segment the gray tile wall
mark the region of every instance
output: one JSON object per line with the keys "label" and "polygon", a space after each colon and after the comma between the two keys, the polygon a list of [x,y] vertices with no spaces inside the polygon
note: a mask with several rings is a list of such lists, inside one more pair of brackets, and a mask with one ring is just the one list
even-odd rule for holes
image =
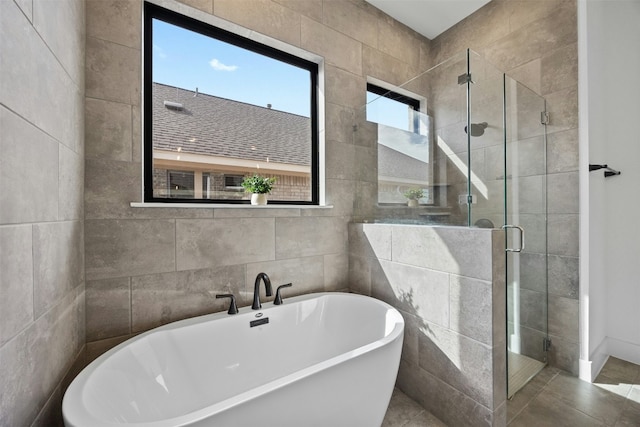
{"label": "gray tile wall", "polygon": [[354,290],[385,301],[400,310],[405,320],[405,338],[397,386],[448,425],[463,426],[492,425],[506,425],[506,371],[505,340],[506,336],[504,235],[501,231],[488,229],[351,223],[349,227],[349,282]]}
{"label": "gray tile wall", "polygon": [[130,208],[131,201],[140,201],[141,170],[140,91],[142,1],[88,0],[86,6],[87,36],[86,57],[85,246],[87,290],[87,335],[89,359],[128,336],[177,319],[225,309],[225,301],[215,300],[215,293],[235,292],[241,307],[251,304],[254,277],[261,271],[267,272],[275,284],[294,282],[285,295],[349,288],[347,227],[354,205],[353,195],[362,176],[367,177],[368,165],[356,166],[355,157],[359,151],[369,149],[353,140],[353,117],[365,103],[366,75],[392,76],[398,83],[418,70],[420,59],[428,49],[428,41],[368,5],[364,0],[250,1],[224,0],[184,0],[184,4],[325,57],[326,168],[327,200],[333,209],[222,209]]}
{"label": "gray tile wall", "polygon": [[61,424],[60,404],[65,383],[82,361],[80,356],[85,343],[85,304],[83,232],[84,114],[84,2],[80,0],[0,1],[0,153],[0,304],[0,426],[52,426]]}
{"label": "gray tile wall", "polygon": [[[325,56],[326,146],[327,201],[335,207],[329,211],[281,210],[131,209],[128,202],[138,201],[141,178],[140,45],[141,0],[66,0],[63,8],[58,2],[36,1],[0,1],[0,47],[4,64],[0,78],[1,178],[12,186],[0,186],[0,293],[0,374],[3,397],[0,408],[0,425],[52,425],[60,421],[61,382],[87,339],[88,360],[135,333],[175,319],[224,308],[212,298],[216,292],[232,290],[247,298],[256,271],[268,271],[276,282],[294,280],[292,293],[351,288],[371,293],[373,268],[367,256],[347,256],[347,223],[355,207],[365,211],[375,200],[354,199],[354,192],[376,193],[370,165],[356,159],[375,159],[368,139],[352,132],[353,119],[363,110],[367,74],[398,85],[467,46],[486,54],[492,61],[548,98],[551,114],[548,173],[577,172],[577,111],[575,26],[575,1],[520,2],[496,0],[431,43],[360,0],[329,0],[240,2],[235,0],[183,0],[185,4]],[[563,194],[574,190],[567,184],[553,197],[560,201],[550,220],[550,229],[557,238],[550,242],[550,287],[557,298],[558,315],[551,319],[557,365],[571,369],[577,364],[577,337],[572,335],[577,323],[577,211]],[[473,402],[466,394],[422,368],[415,375],[425,379],[424,395],[436,402],[444,396],[458,396],[441,403],[446,407]],[[257,217],[265,227],[257,240],[248,230],[225,230],[224,225],[237,218],[245,222]],[[486,279],[464,276],[449,283],[449,298],[463,300],[458,286],[486,286]],[[402,366],[420,365],[418,332],[406,347]],[[455,323],[451,330],[463,337],[477,332]],[[437,312],[432,324],[443,328],[445,312]],[[198,232],[209,233],[211,239],[188,240]],[[437,280],[431,285],[438,296],[443,292]],[[248,243],[248,253],[235,249],[239,243]],[[85,334],[85,267],[87,278]],[[192,256],[204,264],[194,267]],[[407,268],[429,269],[418,264]]]}
{"label": "gray tile wall", "polygon": [[[468,47],[480,53],[491,63],[546,98],[551,120],[548,130],[547,162],[548,218],[549,329],[553,343],[550,358],[550,364],[577,374],[579,353],[578,312],[578,165],[577,44],[577,10],[575,0],[516,1],[510,0],[494,0],[432,41],[432,61],[438,63]],[[538,253],[544,252],[535,236],[537,230],[544,233],[544,225],[537,217],[531,215],[521,217],[522,225],[531,230],[527,235],[531,250]]]}

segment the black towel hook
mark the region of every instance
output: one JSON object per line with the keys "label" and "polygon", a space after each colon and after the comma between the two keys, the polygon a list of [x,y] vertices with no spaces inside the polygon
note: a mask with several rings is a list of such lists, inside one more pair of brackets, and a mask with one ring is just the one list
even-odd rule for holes
{"label": "black towel hook", "polygon": [[621,172],[613,169],[607,166],[609,165],[605,164],[589,164],[589,170],[590,172],[602,169],[606,169],[604,172],[604,176],[605,178],[621,174]]}

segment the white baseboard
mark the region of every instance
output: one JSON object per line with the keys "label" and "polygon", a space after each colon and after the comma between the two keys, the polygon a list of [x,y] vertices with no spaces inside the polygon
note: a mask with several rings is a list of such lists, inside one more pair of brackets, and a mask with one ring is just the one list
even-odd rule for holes
{"label": "white baseboard", "polygon": [[593,382],[605,364],[609,356],[610,352],[608,346],[608,337],[604,337],[598,346],[590,353],[590,360],[580,360],[580,378],[590,382]]}
{"label": "white baseboard", "polygon": [[584,359],[579,359],[579,378],[584,381],[591,383],[594,381],[595,377],[593,371],[593,365],[592,361]]}
{"label": "white baseboard", "polygon": [[610,355],[620,359],[640,365],[640,345],[619,340],[611,337],[606,337],[609,353]]}
{"label": "white baseboard", "polygon": [[579,359],[579,374],[580,378],[586,381],[593,382],[600,372],[610,356],[640,365],[640,345],[623,341],[609,337],[605,337],[602,341],[590,355],[590,360]]}

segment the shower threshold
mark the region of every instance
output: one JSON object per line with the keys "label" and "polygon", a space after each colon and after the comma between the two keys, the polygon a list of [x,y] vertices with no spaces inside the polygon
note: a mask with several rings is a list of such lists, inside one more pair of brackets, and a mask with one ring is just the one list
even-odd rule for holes
{"label": "shower threshold", "polygon": [[508,399],[512,398],[514,394],[527,384],[530,380],[546,366],[545,363],[526,356],[508,351]]}

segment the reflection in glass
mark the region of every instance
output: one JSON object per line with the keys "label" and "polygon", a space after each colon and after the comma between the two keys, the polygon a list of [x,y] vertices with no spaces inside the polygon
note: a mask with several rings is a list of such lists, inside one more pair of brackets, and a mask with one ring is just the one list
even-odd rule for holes
{"label": "reflection in glass", "polygon": [[416,201],[414,205],[431,203],[432,169],[430,165],[431,152],[431,118],[420,111],[419,94],[401,94],[391,89],[387,89],[369,84],[367,94],[366,118],[373,126],[377,135],[378,165],[378,204],[407,204],[407,199]]}

